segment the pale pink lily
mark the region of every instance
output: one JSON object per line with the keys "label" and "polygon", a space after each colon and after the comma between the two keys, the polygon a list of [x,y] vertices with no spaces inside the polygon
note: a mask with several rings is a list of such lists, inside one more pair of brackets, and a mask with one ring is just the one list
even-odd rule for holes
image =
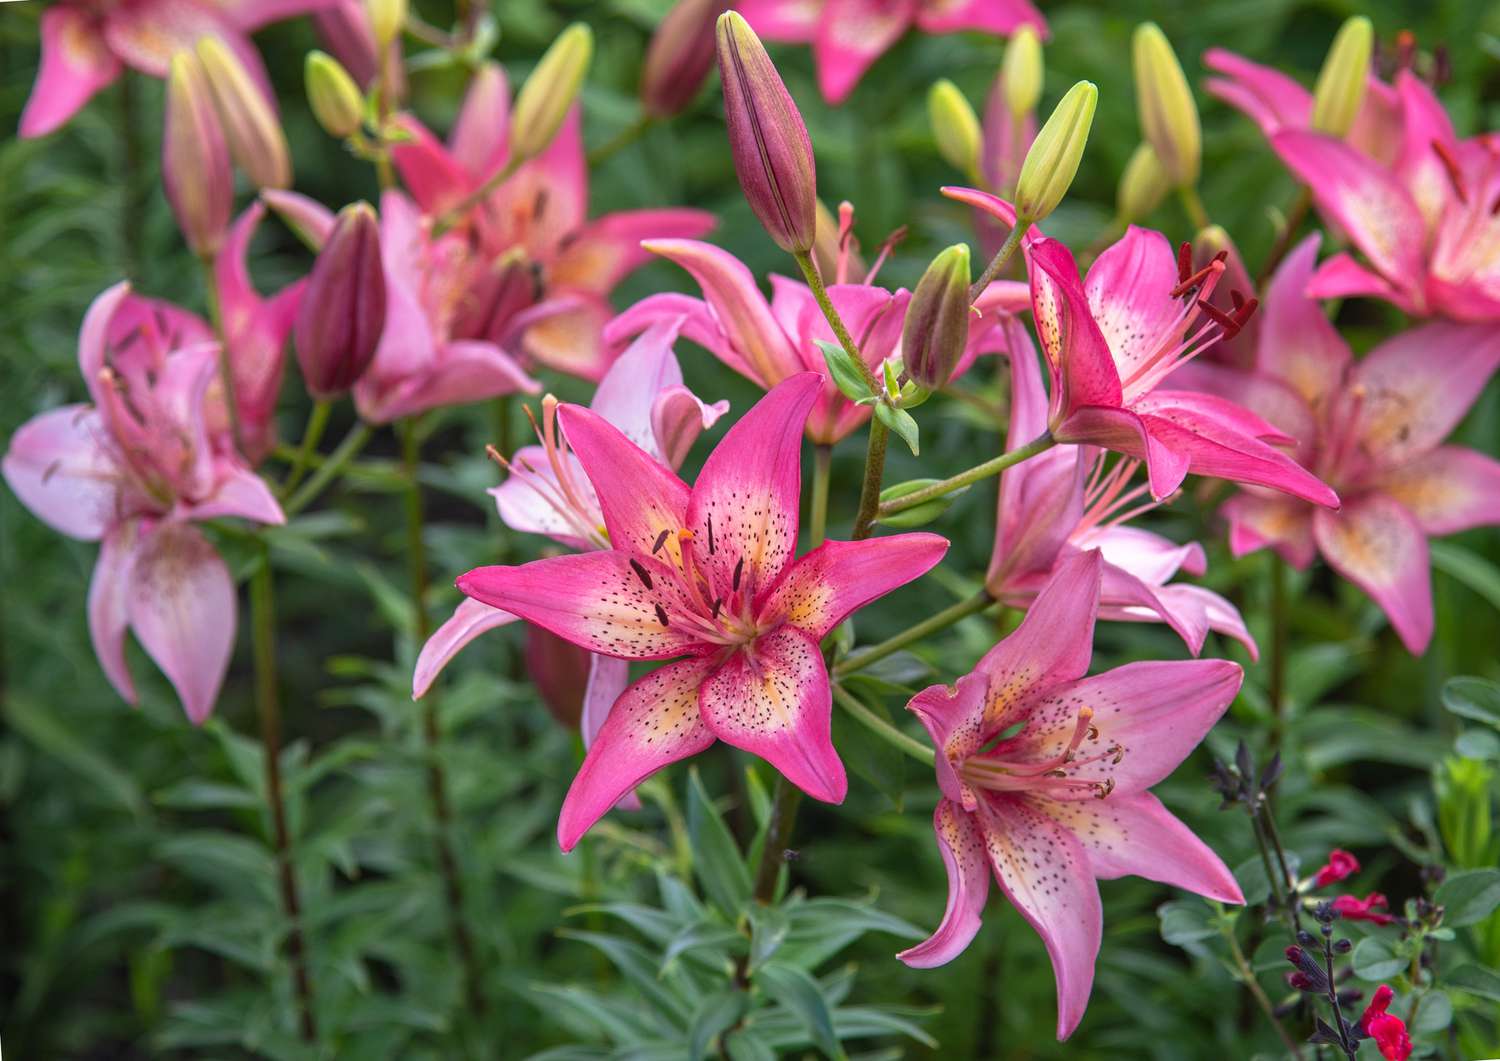
{"label": "pale pink lily", "polygon": [[[462,336],[457,322],[489,267],[474,255],[465,234],[454,230],[434,238],[431,224],[401,191],[386,191],[380,201],[381,248],[387,291],[386,324],[372,363],[353,388],[359,416],[372,423],[384,423],[446,405],[463,404],[517,392],[536,393],[541,387],[497,341]],[[321,245],[331,230],[335,216],[322,205],[297,193],[266,191],[262,196],[314,245]]]}
{"label": "pale pink lily", "polygon": [[39,518],[70,538],[103,542],[88,591],[89,630],[103,671],[123,698],[134,704],[138,698],[125,660],[124,636],[128,627],[173,684],[191,721],[201,723],[211,712],[229,663],[236,629],[236,598],[230,571],[193,522],[228,515],[266,524],[282,524],[284,516],[267,486],[234,455],[215,449],[205,409],[217,369],[217,346],[197,332],[194,318],[167,304],[135,297],[123,282],[97,297],[85,318],[79,340],[80,365],[93,402],[62,407],[36,416],[14,434],[0,467],[12,490]]}
{"label": "pale pink lily", "polygon": [[794,560],[798,527],[801,432],[822,385],[818,376],[804,372],[781,383],[744,416],[714,449],[691,488],[595,413],[570,405],[558,410],[563,429],[598,497],[610,548],[534,561],[523,566],[478,568],[457,580],[462,592],[486,604],[512,612],[596,653],[623,659],[673,660],[629,686],[614,703],[564,801],[558,829],[559,844],[568,851],[597,819],[646,777],[721,740],[761,757],[815,799],[838,803],[846,794],[848,777],[831,741],[831,688],[819,641],[851,612],[928,571],[946,551],[947,540],[923,532],[852,542],[830,541]]}
{"label": "pale pink lily", "polygon": [[1390,164],[1372,159],[1343,141],[1308,131],[1282,131],[1271,137],[1272,146],[1291,171],[1308,186],[1321,212],[1345,233],[1364,258],[1363,264],[1347,253],[1334,254],[1313,276],[1308,293],[1320,298],[1362,296],[1387,300],[1413,316],[1437,316],[1472,322],[1500,322],[1500,138],[1491,133],[1460,141],[1434,92],[1409,71],[1401,71],[1394,82],[1403,120],[1399,154]]}
{"label": "pale pink lily", "polygon": [[[654,325],[614,362],[597,389],[589,409],[664,466],[676,470],[694,441],[728,409],[727,401],[705,404],[683,385],[681,371],[672,349],[679,323],[669,321]],[[583,468],[557,427],[557,403],[548,397],[539,429],[541,445],[522,448],[507,461],[509,475],[505,483],[493,490],[501,520],[514,531],[544,535],[578,551],[609,549],[601,503]],[[519,620],[517,615],[467,597],[421,649],[413,677],[413,697],[420,698],[451,659],[480,634]],[[628,683],[628,661],[590,652],[580,726],[586,746],[591,745],[613,703]]]}
{"label": "pale pink lily", "polygon": [[1379,603],[1409,651],[1424,652],[1434,628],[1427,538],[1500,522],[1500,462],[1471,449],[1443,444],[1500,365],[1500,333],[1492,326],[1441,322],[1420,326],[1390,338],[1357,362],[1316,301],[1305,294],[1316,263],[1319,239],[1315,234],[1294,248],[1269,285],[1255,375],[1192,366],[1191,381],[1212,391],[1234,394],[1271,422],[1300,438],[1299,459],[1338,491],[1345,505],[1332,512],[1281,494],[1250,490],[1231,499],[1222,510],[1231,523],[1230,546],[1237,556],[1271,545],[1292,565],[1305,568],[1317,553]]}
{"label": "pale pink lily", "polygon": [[267,24],[328,6],[333,0],[63,0],[50,6],[41,14],[41,60],[35,84],[21,116],[19,134],[23,138],[42,136],[62,126],[97,92],[116,81],[126,66],[157,78],[165,78],[173,52],[192,48],[200,37],[213,36],[223,40],[273,101],[274,97],[263,63],[250,40],[250,33]]}
{"label": "pale pink lily", "polygon": [[[607,296],[624,277],[650,259],[640,246],[643,239],[699,236],[713,228],[714,216],[704,211],[678,208],[623,211],[588,219],[588,181],[578,108],[574,108],[546,152],[526,163],[466,214],[460,230],[471,231],[475,255],[489,270],[489,277],[478,276],[456,321],[455,337],[505,343],[513,333],[521,335],[520,350],[549,367],[591,380],[598,380],[609,364],[600,334],[613,312]],[[446,147],[410,115],[400,119],[413,141],[395,149],[394,160],[405,184],[426,215],[440,217],[504,168],[508,157],[509,90],[502,68],[487,63],[476,73]]]}
{"label": "pale pink lily", "polygon": [[[1224,268],[1217,259],[1197,274],[1185,278],[1169,245],[1161,233],[1130,226],[1123,238],[1102,253],[1081,281],[1073,254],[1059,241],[1030,235],[1024,244],[1030,276],[1033,317],[1052,378],[1050,432],[1058,442],[1101,446],[1144,461],[1151,495],[1160,501],[1175,492],[1189,473],[1272,487],[1332,508],[1339,503],[1333,491],[1272,445],[1294,441],[1259,416],[1224,398],[1164,386],[1172,374],[1242,321],[1204,305]],[[1009,224],[1011,205],[981,191],[945,188],[945,194],[988,211]],[[1245,302],[1237,312],[1246,316],[1255,306]]]}
{"label": "pale pink lily", "polygon": [[[1202,576],[1207,558],[1198,543],[1179,545],[1150,531],[1124,524],[1160,504],[1146,497],[1146,484],[1130,485],[1140,462],[1124,457],[1109,466],[1106,450],[1067,445],[1053,447],[1001,473],[995,543],[985,583],[990,595],[1007,606],[1028,609],[1056,570],[1081,551],[1097,549],[1103,557],[1099,618],[1122,621],[1164,622],[1171,627],[1197,656],[1210,629],[1240,640],[1255,659],[1258,650],[1234,604],[1205,587],[1169,581],[1180,571]],[[1041,435],[1047,425],[1047,399],[1035,350],[1019,321],[1011,323],[1011,414],[1007,439],[1013,449]]]}
{"label": "pale pink lily", "polygon": [[[767,303],[748,268],[729,252],[697,240],[651,240],[642,246],[682,266],[691,274],[703,293],[702,300],[671,292],[649,296],[623,312],[606,328],[606,340],[617,344],[658,320],[684,318],[683,336],[709,350],[726,365],[767,390],[793,375],[813,371],[823,376],[823,386],[806,427],[811,441],[833,445],[870,419],[871,407],[850,402],[828,373],[818,342],[835,343],[836,338],[807,284],[774,273],[771,277],[772,299]],[[827,287],[829,297],[853,337],[867,365],[878,374],[884,361],[900,356],[901,333],[911,293],[904,289],[892,292],[874,283],[885,257],[883,253],[855,283],[846,271],[852,262],[852,243],[841,239],[840,264]],[[982,353],[998,353],[1005,348],[999,322],[1027,304],[1023,286],[997,282],[976,303],[977,316],[971,321],[968,344],[954,371],[955,379]]]}
{"label": "pale pink lily", "polygon": [[846,99],[865,72],[913,26],[925,34],[938,35],[971,30],[1007,36],[1022,25],[1032,25],[1044,36],[1048,30],[1041,13],[1027,0],[813,0],[741,0],[734,6],[760,36],[771,41],[812,44],[820,89],[826,101],[834,105]]}
{"label": "pale pink lily", "polygon": [[1057,986],[1059,1039],[1074,1032],[1087,1006],[1102,936],[1102,908],[1096,880],[1134,875],[1180,887],[1221,902],[1243,903],[1241,891],[1223,862],[1148,790],[1171,773],[1205,736],[1236,695],[1244,675],[1236,663],[1220,660],[1134,663],[1086,678],[1104,563],[1094,550],[1064,562],[1014,633],[999,643],[954,687],[935,685],[920,693],[907,705],[923,723],[937,748],[936,771],[942,794],[933,823],[951,889],[944,918],[932,937],[897,956],[918,969],[942,965],[957,957],[977,934],[992,875],[1001,891],[1041,936],[1051,959]]}

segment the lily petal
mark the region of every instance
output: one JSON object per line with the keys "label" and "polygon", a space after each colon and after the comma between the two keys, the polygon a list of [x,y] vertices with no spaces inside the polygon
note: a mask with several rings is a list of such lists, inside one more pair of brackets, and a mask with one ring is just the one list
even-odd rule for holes
{"label": "lily petal", "polygon": [[623,211],[607,214],[584,225],[568,243],[550,269],[549,280],[554,283],[602,294],[608,293],[627,275],[651,259],[651,252],[643,248],[643,241],[696,238],[710,231],[716,223],[714,215],[705,211],[681,208]]}
{"label": "lily petal", "polygon": [[1236,558],[1270,545],[1289,563],[1300,570],[1305,569],[1316,555],[1316,545],[1313,539],[1311,519],[1313,510],[1305,503],[1283,495],[1251,491],[1238,494],[1225,503],[1220,512],[1230,523],[1230,549]]}
{"label": "lily petal", "polygon": [[101,667],[111,684],[127,703],[134,705],[139,701],[125,658],[124,638],[129,622],[129,597],[132,571],[139,535],[139,523],[129,522],[114,529],[104,538],[90,581],[87,606],[89,630],[93,647]]}
{"label": "lily petal", "polygon": [[981,927],[981,915],[989,891],[990,873],[986,859],[986,841],[973,817],[951,800],[941,799],[935,809],[933,825],[949,884],[947,907],[938,929],[926,940],[899,953],[897,958],[913,968],[931,968],[948,963],[964,951]]}
{"label": "lily petal", "polygon": [[459,603],[452,616],[431,635],[423,646],[417,659],[413,675],[413,700],[426,694],[438,675],[457,654],[462,649],[484,632],[518,621],[519,617],[474,599],[466,598]]}
{"label": "lily petal", "polygon": [[857,609],[926,573],[941,560],[949,545],[948,540],[931,533],[910,533],[851,542],[829,540],[791,564],[756,609],[759,621],[766,626],[774,619],[781,619],[819,640]]}
{"label": "lily petal", "polygon": [[1313,233],[1293,249],[1271,279],[1261,311],[1262,321],[1257,354],[1257,369],[1285,380],[1309,406],[1316,408],[1341,385],[1352,356],[1348,346],[1329,320],[1322,306],[1306,293],[1317,263],[1321,235]]}
{"label": "lily petal", "polygon": [[1159,353],[1165,339],[1181,331],[1185,322],[1184,303],[1170,294],[1179,282],[1176,254],[1162,233],[1129,225],[1124,236],[1101,253],[1088,272],[1083,286],[1089,308],[1112,356],[1120,379],[1128,379]]}
{"label": "lily petal", "polygon": [[41,58],[36,81],[20,118],[19,133],[22,139],[43,136],[62,126],[98,91],[115,80],[121,72],[121,63],[110,51],[93,16],[87,11],[66,4],[47,7],[40,18]]}
{"label": "lily petal", "polygon": [[90,405],[75,404],[54,409],[36,416],[16,430],[0,463],[0,471],[16,496],[36,516],[58,532],[82,540],[99,540],[121,516],[120,471],[104,440],[108,437],[98,414]]}
{"label": "lily petal", "polygon": [[1095,320],[1072,254],[1061,242],[1045,238],[1034,241],[1028,257],[1033,305],[1033,320],[1057,388],[1053,396],[1054,420],[1065,418],[1082,406],[1118,407],[1122,401],[1121,378],[1108,343]]}
{"label": "lily petal", "polygon": [[1268,137],[1285,128],[1301,128],[1308,125],[1312,107],[1312,95],[1299,82],[1273,68],[1256,63],[1223,48],[1210,48],[1202,56],[1204,67],[1226,76],[1222,78],[1210,78],[1204,83],[1208,92],[1240,110],[1257,123]]}
{"label": "lily petal", "polygon": [[480,64],[469,84],[458,116],[449,136],[449,148],[452,158],[477,182],[486,179],[503,166],[508,154],[510,93],[506,74],[502,66],[495,62],[487,61]]}
{"label": "lily petal", "polygon": [[1429,552],[1426,539],[1415,519],[1396,500],[1381,494],[1369,494],[1337,512],[1315,511],[1312,528],[1320,551],[1334,569],[1364,590],[1385,612],[1409,652],[1421,656],[1430,641],[1434,625]]}
{"label": "lily petal", "polygon": [[218,485],[211,497],[191,507],[192,519],[199,520],[222,517],[237,517],[270,526],[283,525],[286,518],[273,492],[261,477],[243,465],[221,458],[216,462],[218,466]]}
{"label": "lily petal", "polygon": [[1480,452],[1458,446],[1442,446],[1384,476],[1379,488],[1397,501],[1414,516],[1426,535],[1447,535],[1475,527],[1500,524],[1500,462]]}
{"label": "lily petal", "polygon": [[826,101],[836,105],[846,99],[868,68],[899,39],[914,19],[919,8],[919,0],[897,0],[893,3],[872,4],[867,0],[826,0],[813,42],[820,90]]}

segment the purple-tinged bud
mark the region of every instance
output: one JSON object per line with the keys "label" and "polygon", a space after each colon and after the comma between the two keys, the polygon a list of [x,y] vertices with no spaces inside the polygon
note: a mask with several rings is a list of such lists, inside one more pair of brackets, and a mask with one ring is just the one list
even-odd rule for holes
{"label": "purple-tinged bud", "polygon": [[800,113],[761,43],[747,22],[732,10],[718,17],[716,37],[728,135],[737,175],[750,206],[773,240],[784,249],[795,254],[809,252],[814,243],[816,228],[816,172],[811,142]]}
{"label": "purple-tinged bud", "polygon": [[535,683],[547,710],[558,723],[567,728],[579,729],[591,666],[589,652],[533,624],[527,623],[524,653],[527,673]]}
{"label": "purple-tinged bud", "polygon": [[956,244],[947,248],[932,260],[913,293],[904,319],[902,343],[903,361],[906,373],[918,385],[930,391],[939,389],[950,379],[967,345],[970,313],[969,289],[970,279],[970,254],[967,244]]}
{"label": "purple-tinged bud", "polygon": [[221,122],[229,150],[236,164],[258,188],[287,188],[292,182],[292,169],[288,145],[276,114],[265,95],[233,52],[218,37],[206,36],[198,40],[195,49]]}
{"label": "purple-tinged bud", "polygon": [[650,41],[642,68],[639,95],[644,113],[654,119],[670,118],[686,109],[701,88],[715,57],[715,21],[728,5],[724,0],[679,0],[658,25]]}
{"label": "purple-tinged bud", "polygon": [[316,260],[303,295],[294,328],[296,352],[306,386],[315,399],[326,400],[348,391],[370,366],[384,329],[386,313],[386,286],[382,264],[379,231],[375,213],[368,203],[360,202],[344,207]]}
{"label": "purple-tinged bud", "polygon": [[201,257],[210,257],[217,251],[229,222],[233,199],[233,178],[224,135],[201,64],[191,52],[183,51],[173,55],[168,76],[162,151],[162,177],[165,194],[181,231],[192,250]]}

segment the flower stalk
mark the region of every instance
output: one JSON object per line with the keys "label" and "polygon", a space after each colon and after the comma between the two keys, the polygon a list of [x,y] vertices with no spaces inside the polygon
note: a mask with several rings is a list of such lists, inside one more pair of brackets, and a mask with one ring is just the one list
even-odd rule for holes
{"label": "flower stalk", "polygon": [[967,617],[983,611],[996,602],[982,590],[972,596],[956,603],[899,633],[863,651],[845,658],[832,668],[835,678],[843,677],[868,667],[898,651],[954,624]]}
{"label": "flower stalk", "polygon": [[916,507],[997,474],[1054,446],[1057,442],[1049,433],[1045,433],[1029,443],[951,477],[878,505],[877,518],[884,518]]}

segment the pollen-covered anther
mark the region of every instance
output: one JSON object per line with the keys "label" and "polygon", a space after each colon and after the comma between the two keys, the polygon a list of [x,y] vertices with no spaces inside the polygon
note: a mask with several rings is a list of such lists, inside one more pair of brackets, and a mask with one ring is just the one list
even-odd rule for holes
{"label": "pollen-covered anther", "polygon": [[1432,150],[1442,165],[1460,203],[1467,205],[1469,201],[1466,182],[1460,163],[1448,146],[1439,140],[1431,141]]}
{"label": "pollen-covered anther", "polygon": [[[1179,282],[1170,293],[1171,298],[1180,298],[1203,287],[1211,277],[1215,279],[1225,271],[1228,252],[1222,249],[1204,266],[1196,271],[1184,275],[1185,271],[1179,256]],[[1181,245],[1191,254],[1190,244]]]}

